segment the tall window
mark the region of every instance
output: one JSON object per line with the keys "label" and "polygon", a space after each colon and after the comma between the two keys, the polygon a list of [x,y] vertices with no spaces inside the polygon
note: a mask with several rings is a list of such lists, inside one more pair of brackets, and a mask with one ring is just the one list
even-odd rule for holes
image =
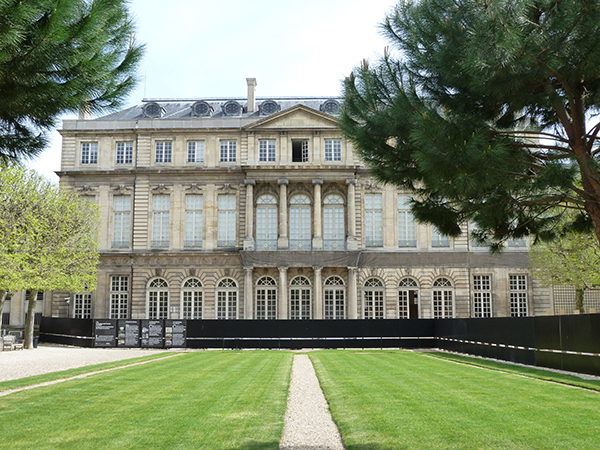
{"label": "tall window", "polygon": [[325,143],[325,161],[341,161],[342,157],[342,151],[341,140],[337,139],[331,140],[326,138]]}
{"label": "tall window", "polygon": [[453,289],[451,281],[448,279],[443,277],[435,280],[433,284],[433,289],[432,293],[433,297],[433,306],[434,318],[453,318]]}
{"label": "tall window", "polygon": [[292,162],[309,162],[309,140],[304,140],[292,139]]}
{"label": "tall window", "polygon": [[276,140],[259,140],[259,162],[276,162]]}
{"label": "tall window", "polygon": [[128,248],[130,244],[130,227],[131,205],[131,196],[127,195],[114,196],[113,236],[112,245],[113,248]]}
{"label": "tall window", "polygon": [[236,234],[236,196],[232,194],[218,195],[218,233],[217,246],[222,247],[235,246]]}
{"label": "tall window", "polygon": [[310,199],[305,195],[295,195],[290,202],[290,250],[311,250],[311,220]]}
{"label": "tall window", "polygon": [[382,194],[365,194],[365,235],[366,239],[365,242],[367,247],[379,247],[383,246],[382,209]]}
{"label": "tall window", "polygon": [[415,222],[414,217],[410,209],[410,196],[402,194],[398,194],[398,215],[399,237],[398,241],[399,243],[399,247],[416,247],[416,243]]}
{"label": "tall window", "polygon": [[413,278],[403,278],[400,282],[398,288],[398,317],[401,319],[414,319],[418,318],[418,284]]}
{"label": "tall window", "polygon": [[262,277],[257,281],[256,290],[256,319],[269,320],[273,320],[277,318],[277,288],[275,279],[267,276],[266,277]]}
{"label": "tall window", "polygon": [[492,317],[491,308],[491,275],[473,275],[473,311],[474,317]]}
{"label": "tall window", "polygon": [[384,319],[384,287],[383,282],[375,278],[370,278],[365,281],[363,292],[363,319]]}
{"label": "tall window", "polygon": [[341,196],[337,195],[330,195],[324,198],[323,217],[323,228],[324,248],[327,250],[345,250],[345,245],[344,211],[344,202]]}
{"label": "tall window", "polygon": [[441,235],[440,231],[434,226],[431,227],[432,239],[431,245],[432,247],[436,247],[443,248],[450,247],[450,241],[449,237],[442,234]]}
{"label": "tall window", "polygon": [[115,319],[124,319],[128,317],[128,295],[129,277],[125,276],[110,276],[110,283],[111,288],[110,295],[110,318]]}
{"label": "tall window", "polygon": [[154,195],[153,200],[153,219],[152,242],[152,247],[168,247],[169,245],[170,206],[170,195]]}
{"label": "tall window", "polygon": [[117,142],[116,145],[116,164],[131,164],[133,160],[133,142]]}
{"label": "tall window", "polygon": [[217,285],[216,295],[217,299],[217,319],[237,319],[238,288],[237,283],[232,278],[224,278]]}
{"label": "tall window", "polygon": [[98,142],[86,142],[81,144],[81,164],[97,164],[98,158]]}
{"label": "tall window", "polygon": [[257,250],[275,250],[277,242],[277,229],[278,225],[277,214],[277,200],[271,195],[262,195],[257,202],[256,225],[256,246]]}
{"label": "tall window", "polygon": [[196,278],[190,278],[185,281],[182,288],[181,306],[184,319],[201,319],[203,315],[203,286],[200,280]]}
{"label": "tall window", "polygon": [[187,146],[187,163],[204,163],[204,141],[188,141]]}
{"label": "tall window", "polygon": [[147,305],[148,311],[148,319],[168,319],[169,299],[169,290],[167,281],[162,278],[156,278],[149,283],[148,288],[148,301]]}
{"label": "tall window", "polygon": [[339,319],[345,319],[345,289],[344,282],[339,276],[331,276],[325,281],[324,292],[324,317],[326,320]]}
{"label": "tall window", "polygon": [[171,163],[172,159],[172,141],[157,141],[155,144],[155,163]]}
{"label": "tall window", "polygon": [[203,195],[199,194],[188,194],[185,196],[186,204],[186,211],[185,232],[184,247],[202,247],[202,226]]}
{"label": "tall window", "polygon": [[220,162],[236,162],[237,156],[237,143],[234,139],[230,141],[220,141]]}
{"label": "tall window", "polygon": [[73,317],[81,319],[87,319],[91,318],[91,293],[79,293],[74,295],[74,304]]}
{"label": "tall window", "polygon": [[295,320],[306,320],[311,318],[311,289],[309,280],[306,277],[298,276],[291,281],[290,286],[290,319]]}
{"label": "tall window", "polygon": [[528,315],[527,294],[527,279],[526,275],[510,275],[509,278],[511,317],[520,317]]}

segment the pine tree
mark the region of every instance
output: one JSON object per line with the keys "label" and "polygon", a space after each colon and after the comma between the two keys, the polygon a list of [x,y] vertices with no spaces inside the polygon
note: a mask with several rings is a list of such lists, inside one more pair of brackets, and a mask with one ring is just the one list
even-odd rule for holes
{"label": "pine tree", "polygon": [[353,141],[377,178],[414,191],[413,212],[418,220],[431,223],[447,235],[458,236],[461,222],[473,221],[479,231],[478,239],[491,243],[493,249],[499,249],[507,238],[531,235],[536,238],[551,239],[564,229],[592,229],[600,242],[600,174],[598,168],[598,136],[600,125],[596,115],[600,100],[600,0],[402,0],[381,27],[393,46],[374,66],[365,62],[346,79],[344,85],[345,104],[340,119],[340,125],[346,137]]}
{"label": "pine tree", "polygon": [[133,26],[128,16],[127,0],[1,0],[0,5],[0,160],[21,160],[34,157],[41,152],[47,143],[44,132],[53,127],[59,114],[76,111],[83,107],[92,112],[118,107],[134,85],[135,68],[141,57],[143,48],[134,42]]}

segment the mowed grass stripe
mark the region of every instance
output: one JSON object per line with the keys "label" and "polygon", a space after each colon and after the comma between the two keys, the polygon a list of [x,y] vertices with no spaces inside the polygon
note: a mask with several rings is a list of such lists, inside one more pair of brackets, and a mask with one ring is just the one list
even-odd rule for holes
{"label": "mowed grass stripe", "polygon": [[600,449],[600,397],[598,393],[482,368],[462,365],[412,352],[400,351],[357,352],[353,351],[326,351],[309,353],[348,450],[451,449]]}
{"label": "mowed grass stripe", "polygon": [[292,360],[292,353],[253,351],[249,352],[190,352],[178,357],[114,371],[9,395],[0,399],[0,449],[112,449],[116,448],[139,449],[277,449],[283,426]]}

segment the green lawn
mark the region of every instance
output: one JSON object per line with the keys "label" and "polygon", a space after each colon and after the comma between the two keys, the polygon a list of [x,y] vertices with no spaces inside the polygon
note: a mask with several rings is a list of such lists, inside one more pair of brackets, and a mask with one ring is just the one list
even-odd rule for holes
{"label": "green lawn", "polygon": [[0,397],[0,449],[78,449],[212,449],[241,449],[250,450],[277,449],[283,426],[293,354],[287,352],[250,351],[246,352],[192,352],[138,366],[131,367]]}
{"label": "green lawn", "polygon": [[523,376],[456,363],[412,352],[396,351],[380,351],[366,352],[341,350],[309,353],[348,450],[452,449],[600,449],[600,393]]}

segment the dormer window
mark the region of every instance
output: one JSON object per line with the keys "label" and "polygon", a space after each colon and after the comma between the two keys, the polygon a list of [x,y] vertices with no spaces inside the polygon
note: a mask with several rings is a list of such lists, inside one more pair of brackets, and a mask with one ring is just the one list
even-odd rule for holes
{"label": "dormer window", "polygon": [[265,100],[259,107],[260,115],[263,116],[267,116],[271,115],[280,111],[281,107],[275,101],[271,100]]}
{"label": "dormer window", "polygon": [[323,112],[332,115],[337,114],[340,108],[340,103],[336,100],[331,99],[326,101],[322,104],[320,108],[321,112]]}
{"label": "dormer window", "polygon": [[242,112],[242,106],[236,101],[229,101],[222,105],[222,111],[225,116],[241,116]]}
{"label": "dormer window", "polygon": [[163,111],[159,104],[155,102],[151,102],[146,104],[145,104],[143,108],[143,114],[145,118],[159,118],[163,115]]}
{"label": "dormer window", "polygon": [[200,117],[208,117],[212,115],[214,111],[212,107],[207,102],[203,101],[198,101],[191,106],[192,114],[193,116]]}

